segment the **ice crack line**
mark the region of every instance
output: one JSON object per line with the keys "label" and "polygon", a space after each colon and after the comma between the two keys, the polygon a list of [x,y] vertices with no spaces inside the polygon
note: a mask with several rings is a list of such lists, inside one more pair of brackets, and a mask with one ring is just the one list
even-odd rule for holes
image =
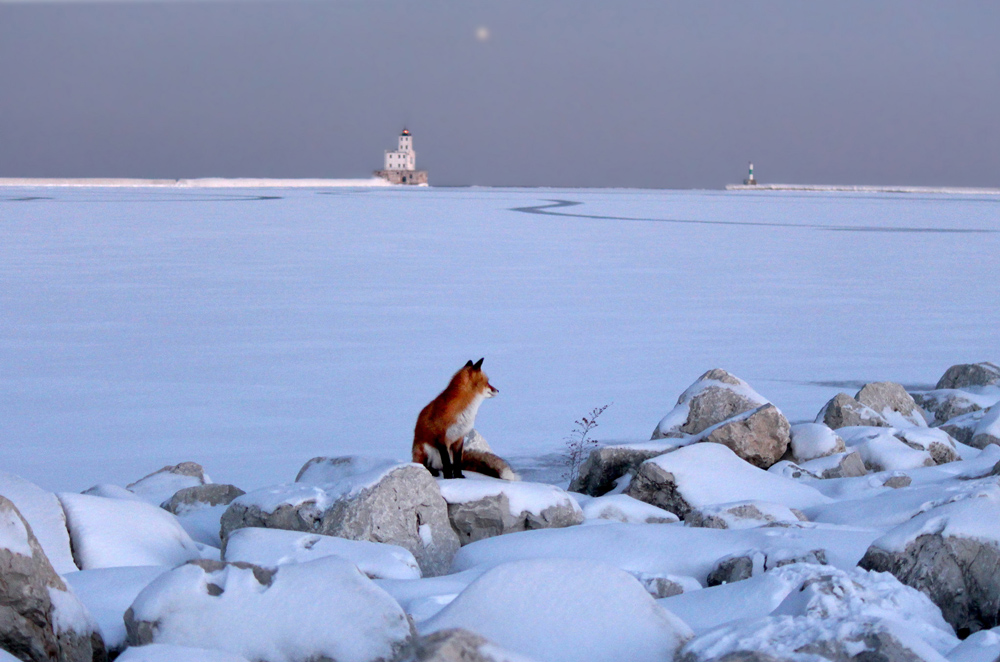
{"label": "ice crack line", "polygon": [[1000,230],[984,228],[934,228],[875,226],[842,226],[805,223],[789,223],[754,221],[730,221],[674,219],[631,217],[576,213],[553,211],[557,209],[577,206],[585,204],[578,201],[552,199],[545,201],[551,203],[532,206],[511,208],[508,210],[522,213],[603,220],[611,220],[641,222],[655,222],[681,224],[693,224],[735,226],[780,227],[814,229],[842,232],[880,232],[903,233],[955,233],[959,234],[978,233],[996,233]]}

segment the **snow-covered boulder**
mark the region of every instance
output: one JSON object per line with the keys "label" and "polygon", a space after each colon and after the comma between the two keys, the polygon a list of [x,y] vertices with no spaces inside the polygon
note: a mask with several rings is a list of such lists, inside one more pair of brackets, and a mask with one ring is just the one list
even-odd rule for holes
{"label": "snow-covered boulder", "polygon": [[808,519],[801,511],[783,505],[758,501],[743,501],[735,503],[703,506],[690,511],[685,518],[685,523],[689,526],[723,529],[741,529],[780,524],[797,524]]}
{"label": "snow-covered boulder", "polygon": [[183,515],[193,511],[208,507],[227,505],[236,498],[243,495],[245,491],[232,485],[211,483],[184,488],[173,494],[171,498],[161,504],[164,509],[176,515]]}
{"label": "snow-covered boulder", "polygon": [[[221,519],[223,539],[238,528],[255,527],[292,530],[398,545],[410,551],[416,558],[425,577],[445,573],[460,544],[448,518],[448,508],[436,481],[424,467],[414,464],[377,463],[360,473],[320,462],[305,467],[299,476],[300,482],[253,491],[234,500]],[[305,480],[336,479],[331,482],[314,484]]]}
{"label": "snow-covered boulder", "polygon": [[106,647],[111,654],[119,652],[128,644],[124,620],[124,614],[141,591],[156,578],[170,570],[164,566],[127,566],[72,572],[63,577],[100,627]]}
{"label": "snow-covered boulder", "polygon": [[914,400],[901,384],[890,382],[875,382],[866,384],[855,396],[855,400],[861,404],[877,412],[891,425],[897,427],[927,427],[927,423],[922,412]]}
{"label": "snow-covered boulder", "polygon": [[706,586],[711,587],[742,581],[775,569],[794,564],[828,565],[826,549],[792,550],[779,548],[768,552],[755,549],[721,558],[706,579]]}
{"label": "snow-covered boulder", "polygon": [[59,493],[59,497],[66,515],[76,564],[83,570],[121,566],[146,566],[157,565],[174,566],[201,556],[198,546],[181,526],[174,515],[145,501],[134,501],[71,493]]}
{"label": "snow-covered boulder", "polygon": [[862,568],[890,572],[904,583],[920,590],[939,606],[946,620],[962,635],[999,625],[1000,621],[1000,497],[995,490],[976,498],[967,498],[929,510],[898,526],[874,541],[860,563]]}
{"label": "snow-covered boulder", "polygon": [[335,556],[354,563],[369,578],[402,579],[419,579],[421,575],[415,558],[409,551],[397,545],[345,539],[337,537],[276,529],[252,528],[242,528],[232,532],[223,551],[223,560],[229,562],[243,562],[266,567],[275,567],[291,563],[301,563],[327,556]]}
{"label": "snow-covered boulder", "polygon": [[946,432],[957,441],[967,445],[971,445],[972,440],[976,433],[976,429],[986,412],[980,409],[969,413],[954,417],[937,428]]}
{"label": "snow-covered boulder", "polygon": [[1000,657],[1000,629],[989,630],[981,630],[972,634],[953,649],[947,653],[947,657],[950,662],[996,662]]}
{"label": "snow-covered boulder", "polygon": [[981,362],[974,364],[960,364],[952,366],[945,372],[936,385],[934,389],[960,389],[972,386],[1000,385],[1000,367],[990,362]]}
{"label": "snow-covered boulder", "polygon": [[653,432],[652,439],[656,439],[697,434],[710,427],[744,412],[755,410],[769,402],[742,380],[721,369],[712,369],[702,375],[680,396],[674,409],[663,418]]}
{"label": "snow-covered boulder", "polygon": [[32,662],[86,662],[105,660],[105,650],[99,629],[84,607],[53,568],[27,521],[9,499],[0,495],[0,648]]}
{"label": "snow-covered boulder", "polygon": [[911,446],[895,436],[897,429],[889,427],[858,426],[841,428],[839,432],[848,448],[859,453],[867,470],[874,472],[906,470],[929,466],[933,466],[937,464],[929,451]]}
{"label": "snow-covered boulder", "polygon": [[224,650],[259,662],[303,662],[328,659],[340,662],[369,662],[393,660],[410,643],[411,629],[408,619],[396,601],[364,575],[350,562],[330,556],[298,564],[287,564],[271,570],[252,565],[202,561],[185,564],[157,578],[140,593],[125,616],[130,645],[161,643]]}
{"label": "snow-covered boulder", "polygon": [[415,640],[412,654],[402,662],[532,662],[529,658],[503,649],[474,632],[460,628],[454,628],[431,633]]}
{"label": "snow-covered boulder", "polygon": [[586,561],[565,559],[541,559],[503,564],[484,573],[435,616],[420,624],[420,632],[427,633],[454,628],[471,629],[513,652],[548,662],[578,662],[582,656],[589,662],[629,660],[633,662],[659,662],[672,659],[678,648],[693,635],[689,627],[667,610],[659,606],[635,578],[615,567]]}
{"label": "snow-covered boulder", "polygon": [[634,471],[646,460],[676,449],[678,444],[658,441],[607,446],[594,449],[584,461],[569,487],[571,491],[594,496],[601,496],[612,490],[617,480],[627,474]]}
{"label": "snow-covered boulder", "polygon": [[404,463],[399,460],[361,456],[319,456],[311,459],[305,463],[296,476],[295,482],[313,485],[324,485],[333,484],[396,466]]}
{"label": "snow-covered boulder", "polygon": [[821,423],[805,423],[791,426],[790,431],[790,447],[793,459],[797,464],[844,452],[846,449],[843,441],[831,428]]}
{"label": "snow-covered boulder", "polygon": [[183,462],[177,465],[166,466],[126,486],[127,489],[148,502],[158,506],[169,500],[179,490],[190,487],[211,483],[211,479],[205,474],[202,466],[194,462]]}
{"label": "snow-covered boulder", "polygon": [[597,497],[588,497],[584,495],[580,495],[576,498],[582,509],[585,521],[592,520],[613,521],[625,523],[654,524],[673,523],[679,521],[678,517],[673,513],[623,494],[616,494]]}
{"label": "snow-covered boulder", "polygon": [[[682,604],[677,601],[687,599],[689,608],[700,601],[702,609],[715,609],[728,622],[705,632],[685,645],[679,658],[683,662],[716,661],[732,653],[756,651],[794,660],[822,659],[840,662],[851,660],[876,660],[886,662],[944,662],[943,653],[954,647],[958,641],[938,610],[925,596],[895,580],[891,575],[867,572],[856,568],[848,571],[802,563],[776,571],[777,577],[763,577],[734,585],[708,589],[696,595],[666,599],[661,604]],[[758,612],[769,611],[764,617],[741,617],[741,611]],[[740,592],[748,594],[741,600],[737,597]],[[758,589],[754,600],[753,589]]]}
{"label": "snow-covered boulder", "polygon": [[845,427],[858,426],[868,426],[887,427],[891,425],[878,412],[859,402],[846,393],[840,393],[826,403],[817,415],[815,422],[822,423],[835,430]]}
{"label": "snow-covered boulder", "polygon": [[246,658],[225,651],[165,644],[150,644],[143,646],[129,647],[122,655],[116,658],[117,662],[249,662]]}
{"label": "snow-covered boulder", "polygon": [[849,451],[815,459],[801,464],[800,468],[822,479],[848,478],[866,475],[867,471],[861,455],[857,450]]}
{"label": "snow-covered boulder", "polygon": [[748,412],[743,412],[701,432],[699,441],[717,443],[727,447],[743,460],[763,469],[767,469],[782,458],[788,447],[790,426],[783,414],[773,405],[769,403]]}
{"label": "snow-covered boulder", "polygon": [[829,500],[812,487],[775,475],[746,463],[728,448],[718,444],[700,443],[648,460],[641,465],[637,474],[625,491],[627,495],[674,513],[683,519],[694,509],[706,506],[750,500],[762,500],[799,508],[825,503]]}
{"label": "snow-covered boulder", "polygon": [[567,492],[553,485],[527,482],[515,482],[470,474],[466,479],[438,479],[441,493],[448,505],[448,517],[462,545],[490,537],[519,531],[570,526],[582,523],[584,518],[581,508]]}
{"label": "snow-covered boulder", "polygon": [[78,570],[72,556],[68,531],[62,506],[55,494],[42,489],[33,483],[13,474],[0,471],[0,495],[10,500],[29,524],[45,554],[57,573],[61,574]]}
{"label": "snow-covered boulder", "polygon": [[[934,416],[934,424],[940,425],[954,418],[983,408],[979,397],[967,391],[956,389],[942,389],[910,393],[914,400],[920,407]],[[988,401],[986,406],[992,404]]]}
{"label": "snow-covered boulder", "polygon": [[938,465],[956,461],[960,459],[954,439],[943,430],[930,428],[906,428],[896,431],[895,436],[904,443],[914,449],[929,452],[934,462]]}
{"label": "snow-covered boulder", "polygon": [[986,410],[982,418],[978,423],[969,445],[981,449],[990,444],[1000,445],[1000,405],[994,405]]}
{"label": "snow-covered boulder", "polygon": [[636,578],[654,599],[660,599],[684,593],[685,591],[700,590],[703,586],[695,578],[675,575],[668,573],[657,574],[634,571],[629,573]]}

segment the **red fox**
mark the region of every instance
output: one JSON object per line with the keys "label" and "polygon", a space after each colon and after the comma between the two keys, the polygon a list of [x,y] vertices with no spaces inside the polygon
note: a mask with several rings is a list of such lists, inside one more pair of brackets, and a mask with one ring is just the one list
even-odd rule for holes
{"label": "red fox", "polygon": [[516,476],[504,460],[490,453],[482,451],[464,451],[464,439],[473,428],[476,415],[483,400],[494,397],[499,390],[492,386],[481,368],[483,362],[482,358],[474,364],[471,359],[454,375],[446,389],[421,411],[416,424],[412,452],[413,462],[425,465],[434,477],[442,473],[444,478],[465,478],[462,472],[463,468],[494,477],[515,480]]}

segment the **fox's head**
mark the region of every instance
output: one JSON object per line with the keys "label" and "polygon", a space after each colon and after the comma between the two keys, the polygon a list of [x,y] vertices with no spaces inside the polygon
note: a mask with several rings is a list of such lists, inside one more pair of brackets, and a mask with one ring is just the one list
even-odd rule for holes
{"label": "fox's head", "polygon": [[455,376],[455,380],[461,380],[464,387],[470,389],[476,394],[488,398],[494,397],[499,391],[489,383],[489,379],[482,369],[483,357],[474,363],[470,359]]}

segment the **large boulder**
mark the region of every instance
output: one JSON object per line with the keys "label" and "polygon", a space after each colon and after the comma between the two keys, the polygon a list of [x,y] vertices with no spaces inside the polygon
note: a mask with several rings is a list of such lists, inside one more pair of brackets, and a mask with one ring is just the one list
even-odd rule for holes
{"label": "large boulder", "polygon": [[742,529],[778,525],[795,525],[807,520],[806,516],[799,510],[782,505],[758,501],[744,501],[735,503],[704,506],[691,510],[685,519],[685,523],[689,526],[722,529]]}
{"label": "large boulder", "polygon": [[815,422],[822,423],[835,430],[840,428],[854,426],[868,426],[889,427],[890,425],[883,416],[871,408],[859,402],[846,393],[840,393],[826,403],[817,415]]}
{"label": "large boulder", "polygon": [[661,442],[641,442],[643,443],[607,446],[592,450],[569,486],[569,490],[593,496],[601,496],[612,490],[619,479],[626,474],[634,472],[644,461],[675,449],[678,445]]}
{"label": "large boulder", "polygon": [[[448,507],[436,482],[424,467],[414,464],[397,464],[389,462],[366,467],[361,473],[351,473],[338,466],[334,482],[315,484],[301,482],[253,491],[234,500],[221,519],[223,540],[235,529],[247,527],[275,528],[399,545],[413,553],[425,577],[446,573],[452,559],[460,544],[448,518]],[[322,463],[312,463],[300,471],[300,478],[328,471]]]}
{"label": "large boulder", "polygon": [[126,486],[126,488],[144,500],[158,506],[170,499],[177,491],[189,487],[211,483],[211,479],[206,475],[201,465],[194,462],[182,462],[178,464],[166,466]]}
{"label": "large boulder", "polygon": [[959,389],[974,386],[1000,385],[1000,367],[990,362],[982,362],[974,364],[960,364],[951,366],[940,379],[936,385],[935,389]]}
{"label": "large boulder", "polygon": [[867,470],[872,472],[889,471],[903,471],[937,464],[930,451],[920,445],[907,443],[896,436],[897,428],[871,427],[858,427],[843,428],[839,431],[849,450],[858,452]]}
{"label": "large boulder", "polygon": [[627,523],[654,524],[673,523],[679,521],[678,517],[673,513],[623,494],[611,494],[598,497],[587,497],[582,495],[575,497],[582,508],[584,520],[600,520]]}
{"label": "large boulder", "polygon": [[821,423],[805,423],[791,426],[790,431],[790,447],[793,461],[797,463],[802,463],[840,453],[845,451],[844,441],[829,427]]}
{"label": "large boulder", "polygon": [[976,433],[976,429],[986,412],[980,409],[961,415],[954,417],[937,428],[944,431],[957,441],[970,446]]}
{"label": "large boulder", "polygon": [[448,505],[448,517],[462,545],[486,538],[513,532],[549,528],[559,528],[583,523],[584,518],[581,508],[567,492],[553,485],[525,482],[514,482],[482,476],[470,477],[466,479],[438,480],[441,493]]}
{"label": "large boulder", "polygon": [[738,415],[704,431],[701,436],[701,441],[721,444],[727,447],[742,459],[762,469],[766,469],[781,459],[788,447],[790,426],[783,414],[773,404],[765,404],[758,408]]}
{"label": "large boulder", "polygon": [[412,633],[408,618],[396,601],[364,575],[349,561],[330,556],[303,563],[282,565],[273,570],[250,564],[201,561],[185,564],[157,578],[140,593],[124,617],[131,646],[160,643],[224,650],[260,662],[312,662],[320,659],[341,662],[387,662],[398,657],[410,645]]}
{"label": "large boulder", "polygon": [[73,559],[65,514],[57,496],[18,476],[0,471],[0,494],[10,500],[31,526],[33,532],[47,557],[56,571],[61,574],[73,572],[79,569]]}
{"label": "large boulder", "polygon": [[712,369],[702,375],[680,396],[674,409],[661,420],[652,434],[652,439],[679,437],[697,434],[712,426],[745,412],[755,410],[769,402],[744,381],[721,369]]}
{"label": "large boulder", "polygon": [[877,412],[892,425],[898,427],[914,426],[919,427],[927,427],[927,423],[921,410],[914,400],[901,384],[891,382],[877,382],[865,384],[855,396],[855,400]]}
{"label": "large boulder", "polygon": [[1000,445],[1000,404],[991,407],[987,410],[977,425],[975,432],[970,441],[970,445],[979,448],[984,448],[990,444]]}
{"label": "large boulder", "polygon": [[935,463],[939,465],[960,460],[955,444],[955,440],[943,430],[927,428],[905,428],[896,432],[895,437],[911,448],[929,452]]}
{"label": "large boulder", "polygon": [[106,657],[103,640],[97,627],[84,607],[53,568],[27,521],[10,500],[0,495],[0,648],[28,662],[102,662]]}
{"label": "large boulder", "polygon": [[245,491],[232,485],[224,484],[204,484],[181,489],[173,494],[171,498],[161,504],[164,509],[176,515],[182,515],[203,508],[230,504],[236,498],[243,495]]}
{"label": "large boulder", "polygon": [[849,478],[862,476],[868,473],[860,453],[854,450],[844,452],[801,463],[800,468],[821,479]]}
{"label": "large boulder", "polygon": [[683,519],[694,509],[706,506],[752,500],[768,501],[795,508],[802,508],[826,503],[830,500],[808,485],[773,474],[755,467],[742,460],[726,447],[710,443],[692,445],[644,462],[624,493],[629,496],[672,512]]}
{"label": "large boulder", "polygon": [[1000,625],[1000,503],[1000,492],[993,490],[978,498],[973,497],[950,503],[920,514],[875,540],[859,563],[862,568],[891,573],[904,583],[925,593],[941,610],[944,617],[961,636]]}
{"label": "large boulder", "polygon": [[940,425],[957,417],[984,408],[981,403],[982,397],[965,391],[954,389],[944,389],[910,393],[914,400],[922,409],[934,415],[934,425]]}

